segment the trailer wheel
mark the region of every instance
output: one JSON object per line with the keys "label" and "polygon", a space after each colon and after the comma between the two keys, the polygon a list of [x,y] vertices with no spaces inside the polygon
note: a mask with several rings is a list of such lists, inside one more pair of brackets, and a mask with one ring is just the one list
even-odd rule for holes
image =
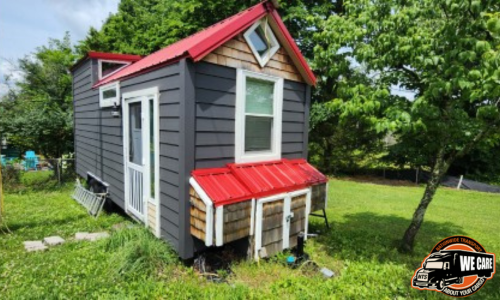
{"label": "trailer wheel", "polygon": [[438,282],[437,287],[437,289],[441,291],[442,290],[443,290],[445,286],[445,282],[444,279],[442,279]]}

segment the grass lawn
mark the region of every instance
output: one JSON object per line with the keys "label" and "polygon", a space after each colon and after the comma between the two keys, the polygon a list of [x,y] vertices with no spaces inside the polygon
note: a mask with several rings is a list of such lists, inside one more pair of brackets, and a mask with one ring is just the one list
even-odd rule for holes
{"label": "grass lawn", "polygon": [[[220,284],[209,283],[190,267],[179,262],[166,245],[141,229],[111,230],[112,225],[123,222],[132,222],[117,214],[103,214],[97,220],[88,216],[84,210],[70,198],[71,186],[56,188],[50,184],[50,190],[27,189],[6,194],[5,224],[0,230],[0,298],[5,299],[81,299],[135,299],[139,298],[158,299],[219,299],[223,298],[242,299],[296,299],[350,298],[355,299],[435,298],[444,299],[448,297],[435,292],[414,290],[409,285],[414,271],[435,244],[440,240],[451,235],[467,235],[477,240],[489,251],[497,254],[497,268],[500,268],[500,195],[441,189],[430,207],[423,226],[418,236],[415,253],[411,255],[400,254],[394,249],[397,241],[402,235],[423,191],[423,187],[394,187],[338,180],[332,180],[330,184],[328,214],[332,229],[326,230],[320,218],[311,218],[311,232],[319,232],[320,236],[308,242],[307,251],[318,265],[333,269],[337,275],[334,279],[326,280],[306,267],[292,270],[284,265],[284,255],[258,263],[242,261],[232,263],[228,283]],[[41,253],[25,253],[22,241],[40,239],[50,235],[59,235],[69,240],[64,244]],[[112,238],[92,243],[71,241],[71,237],[78,231],[112,231]],[[470,299],[500,299],[500,273]],[[37,181],[30,177],[29,184]]]}

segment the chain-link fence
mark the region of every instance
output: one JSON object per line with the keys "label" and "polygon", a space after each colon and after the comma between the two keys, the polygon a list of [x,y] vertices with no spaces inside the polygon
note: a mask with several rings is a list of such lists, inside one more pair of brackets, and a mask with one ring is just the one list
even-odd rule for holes
{"label": "chain-link fence", "polygon": [[[41,159],[37,157],[33,158],[26,157],[24,158],[4,158],[2,160],[2,177],[5,185],[20,183],[21,179],[23,173],[33,173],[39,173],[40,177],[55,179],[60,184],[74,180],[76,176],[75,169],[75,158],[69,158],[47,159]],[[31,177],[37,177],[37,174],[31,174]]]}

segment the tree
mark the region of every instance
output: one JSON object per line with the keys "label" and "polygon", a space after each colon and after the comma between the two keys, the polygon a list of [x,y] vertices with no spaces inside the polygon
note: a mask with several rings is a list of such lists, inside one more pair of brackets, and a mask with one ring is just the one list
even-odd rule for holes
{"label": "tree", "polygon": [[0,103],[0,129],[9,136],[9,143],[24,149],[31,149],[41,153],[48,158],[59,158],[65,153],[72,152],[73,146],[72,78],[69,70],[76,58],[71,45],[68,33],[62,40],[50,39],[48,46],[39,47],[32,55],[19,60],[19,67],[24,75],[24,79],[16,84],[16,88],[10,91],[8,95]]}
{"label": "tree", "polygon": [[[121,0],[117,14],[110,15],[100,30],[90,29],[85,39],[77,46],[79,54],[84,55],[89,50],[146,55],[188,36],[261,1],[262,0],[213,0],[209,1],[193,0],[177,1],[169,0]],[[324,105],[325,100],[336,98],[338,93],[343,93],[345,85],[356,85],[358,80],[367,81],[366,75],[351,67],[348,59],[344,57],[341,61],[335,60],[335,64],[326,66],[320,64],[314,71],[317,77],[326,79],[320,81],[313,95],[313,101],[320,104],[312,106],[310,140],[312,141],[310,155],[320,169],[326,172],[336,172],[345,166],[352,166],[354,162],[353,157],[361,155],[359,149],[367,153],[376,151],[381,135],[374,133],[373,127],[364,120],[339,124],[339,114],[325,114],[329,109]],[[281,6],[279,10],[288,29],[296,40],[304,56],[313,62],[315,45],[327,45],[327,40],[314,40],[314,34],[320,29],[318,25],[331,15],[344,13],[344,1],[320,0],[311,1],[295,0],[291,1],[280,1]],[[336,143],[340,139],[343,143]],[[339,160],[347,163],[339,163]]]}
{"label": "tree", "polygon": [[317,40],[328,41],[327,46],[320,45],[315,48],[315,63],[326,68],[347,54],[366,68],[367,72],[373,76],[377,91],[388,90],[393,84],[417,92],[414,101],[398,96],[377,97],[371,92],[348,98],[333,100],[342,103],[339,108],[345,118],[365,114],[382,113],[383,118],[377,118],[376,127],[379,132],[389,131],[398,137],[399,142],[406,143],[417,140],[424,156],[430,157],[431,176],[410,224],[403,237],[401,250],[411,251],[426,211],[434,196],[442,177],[456,159],[462,157],[499,132],[500,74],[500,14],[500,2],[493,0],[472,1],[452,0],[357,0],[344,5],[344,14],[330,16],[321,26],[324,30],[316,35]]}

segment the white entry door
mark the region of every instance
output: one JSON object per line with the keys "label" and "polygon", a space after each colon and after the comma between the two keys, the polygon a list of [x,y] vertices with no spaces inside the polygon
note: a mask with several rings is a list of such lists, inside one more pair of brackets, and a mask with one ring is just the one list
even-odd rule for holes
{"label": "white entry door", "polygon": [[156,205],[157,195],[157,182],[158,178],[157,174],[158,168],[157,157],[158,151],[157,120],[158,116],[157,105],[157,94],[146,91],[140,91],[131,93],[124,94],[123,116],[124,158],[125,175],[124,173],[126,211],[147,224],[148,212],[148,201]]}

